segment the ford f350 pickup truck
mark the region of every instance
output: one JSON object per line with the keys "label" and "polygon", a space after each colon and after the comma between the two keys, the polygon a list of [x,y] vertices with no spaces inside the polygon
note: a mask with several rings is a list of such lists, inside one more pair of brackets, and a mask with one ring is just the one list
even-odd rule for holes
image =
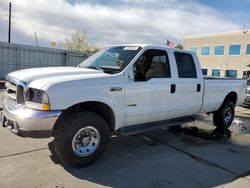
{"label": "ford f350 pickup truck", "polygon": [[246,84],[245,80],[218,78],[203,78],[201,68],[196,54],[191,52],[158,46],[146,45],[118,45],[101,50],[84,61],[77,67],[57,67],[28,69],[9,73],[6,78],[6,94],[3,100],[3,108],[1,121],[3,126],[8,128],[17,135],[29,137],[42,137],[53,136],[55,151],[64,164],[81,167],[88,165],[97,159],[104,150],[107,143],[112,134],[130,135],[162,127],[190,122],[195,120],[195,113],[212,113],[214,125],[220,128],[229,128],[234,118],[235,106],[243,103],[245,98]]}

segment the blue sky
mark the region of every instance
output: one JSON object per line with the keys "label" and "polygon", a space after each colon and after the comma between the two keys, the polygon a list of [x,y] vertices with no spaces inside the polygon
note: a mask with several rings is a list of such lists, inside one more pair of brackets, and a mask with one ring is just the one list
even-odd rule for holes
{"label": "blue sky", "polygon": [[237,21],[237,19],[240,23],[244,23],[245,25],[250,24],[250,18],[249,14],[250,6],[250,0],[199,0],[199,2],[212,8],[222,13],[224,17],[228,17],[235,21]]}
{"label": "blue sky", "polygon": [[218,10],[223,11],[238,11],[236,10],[243,11],[247,11],[249,10],[250,2],[249,0],[199,0],[200,3],[210,6]]}
{"label": "blue sky", "polygon": [[[34,32],[37,33],[39,44],[42,46],[49,46],[50,41],[55,41],[59,44],[65,41],[66,38],[70,38],[71,34],[79,30],[85,31],[88,35],[90,42],[100,47],[112,44],[123,43],[148,43],[165,45],[166,41],[170,40],[176,43],[182,43],[184,36],[190,35],[219,32],[223,32],[235,30],[241,30],[243,25],[250,26],[250,17],[249,13],[250,7],[250,0],[166,0],[31,0],[11,0],[13,7],[13,20],[12,41],[16,43],[35,44]],[[6,41],[7,37],[7,28],[8,0],[0,0],[0,41]]]}

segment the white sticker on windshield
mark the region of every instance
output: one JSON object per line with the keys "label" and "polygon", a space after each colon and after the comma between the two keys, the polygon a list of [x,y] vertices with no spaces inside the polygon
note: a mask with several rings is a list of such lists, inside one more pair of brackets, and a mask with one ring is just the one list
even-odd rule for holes
{"label": "white sticker on windshield", "polygon": [[128,47],[124,47],[123,50],[136,50],[140,47],[134,46],[126,46]]}

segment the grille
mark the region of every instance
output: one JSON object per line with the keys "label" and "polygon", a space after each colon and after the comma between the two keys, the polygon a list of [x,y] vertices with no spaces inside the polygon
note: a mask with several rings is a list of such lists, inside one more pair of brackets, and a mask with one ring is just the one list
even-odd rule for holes
{"label": "grille", "polygon": [[11,82],[7,81],[5,85],[6,89],[7,97],[12,100],[15,100],[16,102],[17,90],[16,84],[15,84]]}
{"label": "grille", "polygon": [[6,81],[5,87],[6,89],[7,96],[9,100],[14,101],[18,104],[20,104],[24,103],[23,91],[24,91],[22,86],[9,81]]}

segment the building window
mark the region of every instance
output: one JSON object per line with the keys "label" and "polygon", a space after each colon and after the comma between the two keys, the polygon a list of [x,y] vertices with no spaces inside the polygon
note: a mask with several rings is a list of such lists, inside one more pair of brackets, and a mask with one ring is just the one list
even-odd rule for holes
{"label": "building window", "polygon": [[246,50],[246,54],[249,55],[250,55],[250,44],[248,44]]}
{"label": "building window", "polygon": [[220,75],[220,70],[218,69],[213,69],[212,72],[212,76],[214,76],[219,77]]}
{"label": "building window", "polygon": [[235,78],[237,77],[237,70],[227,70],[226,73],[226,77],[230,77]]}
{"label": "building window", "polygon": [[208,72],[208,69],[202,69],[202,74],[206,76]]}
{"label": "building window", "polygon": [[201,51],[201,55],[207,56],[205,55],[210,55],[210,47],[208,46],[204,47],[202,47]]}
{"label": "building window", "polygon": [[196,53],[197,55],[198,49],[197,47],[196,47],[190,47],[190,51]]}
{"label": "building window", "polygon": [[214,56],[215,55],[224,55],[224,46],[215,46]]}
{"label": "building window", "polygon": [[240,55],[241,45],[230,45],[229,51],[229,55]]}

